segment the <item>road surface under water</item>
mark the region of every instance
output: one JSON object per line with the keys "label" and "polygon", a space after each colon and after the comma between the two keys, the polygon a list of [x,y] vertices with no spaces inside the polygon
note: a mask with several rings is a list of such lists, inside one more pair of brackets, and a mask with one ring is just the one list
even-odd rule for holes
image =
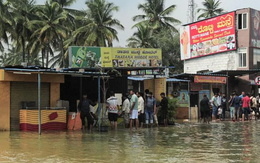
{"label": "road surface under water", "polygon": [[150,129],[143,129],[131,132],[128,130],[120,129],[116,132],[111,131],[104,133],[83,131],[45,132],[40,136],[35,132],[0,132],[0,162],[44,162],[48,163],[55,162],[109,162],[172,162],[237,162],[260,162],[260,122],[248,122],[242,123],[227,122],[223,123],[202,124],[192,123],[182,123],[166,128],[162,127],[158,129],[154,128]]}

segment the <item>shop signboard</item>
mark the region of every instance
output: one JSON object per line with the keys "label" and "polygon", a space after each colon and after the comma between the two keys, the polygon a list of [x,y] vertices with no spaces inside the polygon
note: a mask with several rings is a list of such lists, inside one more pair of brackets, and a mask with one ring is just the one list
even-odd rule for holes
{"label": "shop signboard", "polygon": [[250,22],[251,26],[251,37],[250,41],[251,40],[250,44],[252,48],[253,47],[260,48],[260,11],[259,11],[252,9],[251,10],[251,24]]}
{"label": "shop signboard", "polygon": [[194,79],[194,83],[209,83],[222,84],[226,84],[227,80],[227,79],[226,77],[212,76],[195,76]]}
{"label": "shop signboard", "polygon": [[231,13],[224,14],[219,16],[194,23],[187,26],[182,27],[180,31],[181,59],[183,60],[195,58],[223,52],[227,51],[236,50],[236,43],[235,20],[235,12],[229,12]]}
{"label": "shop signboard", "polygon": [[82,68],[105,67],[162,67],[162,58],[161,49],[157,49],[135,48],[121,48],[99,47],[69,47],[70,67],[73,68]]}
{"label": "shop signboard", "polygon": [[100,59],[101,57],[100,52],[100,48],[96,47],[85,47],[81,46],[83,47],[70,47],[69,51],[70,55],[69,54],[70,63],[70,67],[75,68],[87,68],[96,67],[101,65],[101,61]]}

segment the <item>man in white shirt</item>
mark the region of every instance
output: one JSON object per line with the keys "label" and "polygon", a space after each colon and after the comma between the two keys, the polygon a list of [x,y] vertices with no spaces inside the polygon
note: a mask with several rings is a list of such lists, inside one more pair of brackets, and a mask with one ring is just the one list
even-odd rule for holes
{"label": "man in white shirt", "polygon": [[129,99],[125,96],[124,95],[123,100],[122,110],[124,117],[125,128],[129,128],[129,127],[130,113],[129,115],[130,111],[130,103]]}
{"label": "man in white shirt", "polygon": [[110,96],[107,100],[108,117],[108,118],[110,122],[111,128],[112,129],[113,129],[117,130],[117,126],[118,110],[118,100],[115,96],[114,92],[112,90],[110,93]]}
{"label": "man in white shirt", "polygon": [[142,93],[138,92],[136,94],[138,98],[138,115],[139,123],[142,125],[139,127],[143,128],[144,118],[144,100],[142,96]]}

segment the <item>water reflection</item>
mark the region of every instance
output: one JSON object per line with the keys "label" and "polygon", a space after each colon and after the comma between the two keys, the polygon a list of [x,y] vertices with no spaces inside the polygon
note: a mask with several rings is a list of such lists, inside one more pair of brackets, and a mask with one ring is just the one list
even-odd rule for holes
{"label": "water reflection", "polygon": [[174,127],[145,129],[131,132],[128,130],[121,129],[116,132],[112,131],[105,133],[83,131],[55,132],[45,132],[39,137],[37,133],[29,132],[0,132],[0,161],[9,162],[193,162],[258,162],[260,157],[260,138],[259,140],[260,131],[259,122],[251,122],[239,123],[227,122],[225,123],[201,124],[194,123],[188,124],[178,124]]}

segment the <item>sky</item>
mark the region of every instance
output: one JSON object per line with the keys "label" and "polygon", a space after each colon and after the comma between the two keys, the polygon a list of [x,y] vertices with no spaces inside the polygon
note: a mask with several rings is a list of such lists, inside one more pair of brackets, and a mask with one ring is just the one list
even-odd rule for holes
{"label": "sky", "polygon": [[[127,39],[132,36],[132,35],[135,31],[136,30],[131,28],[136,22],[132,21],[133,16],[138,15],[143,13],[137,8],[139,4],[141,4],[145,2],[145,0],[107,0],[108,2],[112,2],[117,6],[119,6],[119,11],[114,13],[114,17],[120,21],[121,23],[125,28],[122,32],[122,30],[117,30],[118,32],[119,42],[115,41],[113,46],[116,47],[125,47],[127,44]],[[176,9],[172,14],[171,16],[179,20],[184,24],[188,23],[188,8],[189,0],[165,0],[165,8],[166,8],[171,5],[176,5]],[[221,1],[221,3],[220,7],[224,9],[226,12],[233,11],[237,9],[246,8],[250,7],[255,9],[260,10],[260,6],[255,4],[259,4],[259,0],[219,0]],[[72,8],[81,10],[82,9],[86,9],[85,0],[78,0],[70,7]],[[202,2],[205,0],[194,0],[196,4],[197,8],[197,9],[202,7]],[[40,4],[44,4],[46,0],[36,0],[36,3]],[[176,27],[179,28],[180,26]]]}

